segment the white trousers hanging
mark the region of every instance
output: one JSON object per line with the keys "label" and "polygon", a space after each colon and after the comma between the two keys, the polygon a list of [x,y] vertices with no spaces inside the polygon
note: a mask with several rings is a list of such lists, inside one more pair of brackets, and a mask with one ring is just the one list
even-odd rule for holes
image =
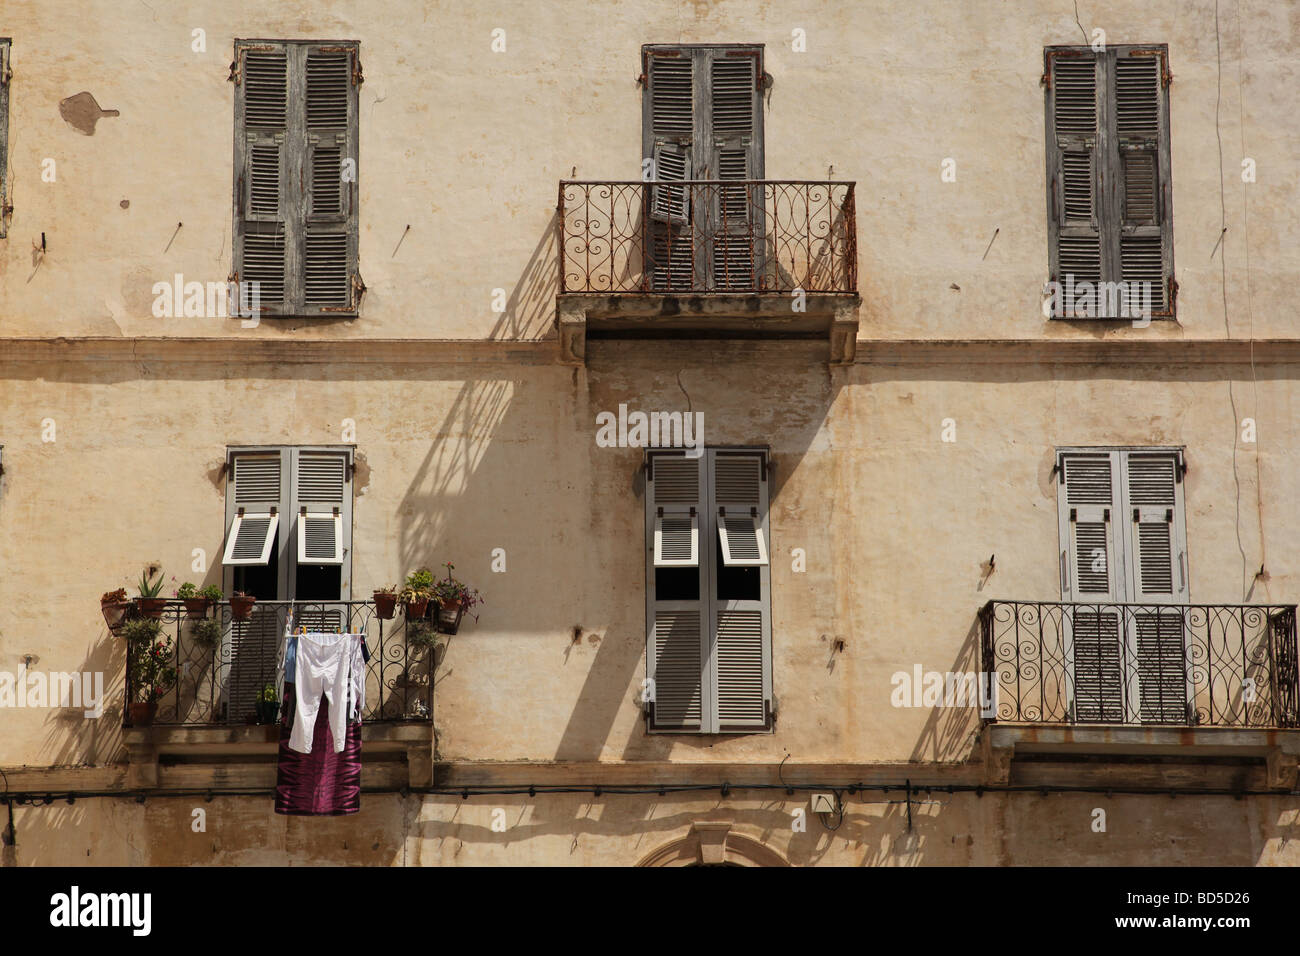
{"label": "white trousers hanging", "polygon": [[358,683],[364,690],[364,670],[361,664],[360,644],[355,635],[345,634],[307,633],[298,636],[296,671],[296,691],[294,721],[289,742],[289,748],[301,753],[311,753],[313,734],[322,696],[329,702],[329,725],[334,741],[334,752],[342,752],[346,743],[347,725],[351,709],[358,703],[355,690]]}

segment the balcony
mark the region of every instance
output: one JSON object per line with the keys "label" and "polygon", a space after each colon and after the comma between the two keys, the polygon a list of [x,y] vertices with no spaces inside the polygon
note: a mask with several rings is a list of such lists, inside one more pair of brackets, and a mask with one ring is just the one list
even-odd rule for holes
{"label": "balcony", "polygon": [[830,337],[834,363],[851,361],[857,326],[857,262],[854,182],[766,180],[737,181],[694,180],[668,183],[561,181],[558,204],[559,289],[558,320],[565,357],[581,362],[584,337],[673,337],[706,334],[730,337]]}
{"label": "balcony", "polygon": [[[158,697],[156,713],[150,725],[131,726],[128,706],[124,708],[124,741],[129,754],[127,785],[138,789],[184,785],[192,779],[210,780],[209,772],[195,767],[220,765],[222,778],[232,784],[261,787],[274,783],[279,724],[258,721],[257,698],[266,685],[276,683],[278,654],[289,622],[331,632],[338,628],[367,634],[366,695],[362,731],[365,780],[424,787],[432,783],[434,648],[406,644],[407,623],[400,612],[391,620],[380,619],[371,601],[322,602],[258,601],[247,620],[234,620],[229,601],[218,602],[208,614],[220,623],[220,638],[208,645],[194,639],[193,631],[200,618],[189,616],[182,601],[167,601],[159,618],[162,640],[171,639],[170,661],[176,672],[176,682]],[[141,699],[132,658],[138,649],[128,644],[124,702]]]}
{"label": "balcony", "polygon": [[1011,757],[1039,760],[1101,757],[1265,761],[1271,788],[1293,784],[1300,745],[1298,695],[1296,606],[1025,602],[990,601],[979,612],[981,670],[993,676],[994,700],[984,713],[986,756],[1001,766],[995,775],[1006,777]]}

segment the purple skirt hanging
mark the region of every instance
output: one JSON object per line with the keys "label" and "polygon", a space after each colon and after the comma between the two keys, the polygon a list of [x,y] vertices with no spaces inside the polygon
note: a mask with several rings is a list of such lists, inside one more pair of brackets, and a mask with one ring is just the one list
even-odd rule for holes
{"label": "purple skirt hanging", "polygon": [[312,751],[308,754],[299,753],[288,746],[295,704],[294,685],[286,682],[281,714],[275,807],[275,813],[293,815],[344,815],[358,812],[360,801],[361,753],[361,723],[349,723],[344,749],[336,754],[329,722],[329,700],[323,699],[318,712],[312,739]]}

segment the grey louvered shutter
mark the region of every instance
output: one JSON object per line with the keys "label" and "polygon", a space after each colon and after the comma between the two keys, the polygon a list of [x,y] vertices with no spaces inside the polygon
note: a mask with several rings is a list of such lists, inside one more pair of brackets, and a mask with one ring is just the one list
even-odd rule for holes
{"label": "grey louvered shutter", "polygon": [[232,455],[230,476],[227,485],[226,543],[223,553],[223,563],[228,566],[268,564],[278,545],[282,506],[282,458],[279,452],[239,454]]}
{"label": "grey louvered shutter", "polygon": [[1127,452],[1124,457],[1128,534],[1129,599],[1139,605],[1133,609],[1129,638],[1136,674],[1131,716],[1143,722],[1182,723],[1188,720],[1188,669],[1182,611],[1160,609],[1159,604],[1187,604],[1188,596],[1185,534],[1180,460],[1176,454]]}
{"label": "grey louvered shutter", "polygon": [[306,143],[303,176],[305,191],[303,203],[304,231],[302,286],[302,314],[351,312],[355,307],[354,277],[357,272],[357,85],[356,50],[337,46],[306,46],[303,50],[303,105]]}
{"label": "grey louvered shutter", "polygon": [[1114,51],[1114,179],[1117,191],[1119,276],[1129,290],[1146,283],[1150,291],[1150,306],[1152,313],[1169,313],[1169,281],[1172,277],[1172,235],[1168,213],[1170,205],[1169,145],[1167,92],[1163,82],[1161,51],[1146,49],[1122,48]]}
{"label": "grey louvered shutter", "polygon": [[[707,700],[704,673],[707,659],[705,574],[703,561],[696,565],[697,600],[661,600],[655,589],[654,535],[661,508],[665,518],[702,514],[705,479],[704,458],[687,458],[682,452],[652,452],[647,455],[646,518],[647,540],[647,676],[649,680],[648,726],[653,731],[698,732],[706,729]],[[679,574],[690,570],[674,568]]]}
{"label": "grey louvered shutter", "polygon": [[297,560],[299,564],[344,565],[350,553],[351,501],[350,456],[346,451],[296,449],[294,459],[294,514],[296,529]]}
{"label": "grey louvered shutter", "polygon": [[742,183],[736,186],[719,186],[716,200],[710,204],[707,234],[711,236],[711,268],[712,288],[718,291],[756,289],[759,258],[762,252],[764,199],[761,185],[744,184],[763,177],[761,86],[762,71],[759,51],[718,49],[708,51],[708,69],[704,73],[709,117],[707,178]]}
{"label": "grey louvered shutter", "polygon": [[1123,600],[1123,575],[1116,526],[1122,505],[1120,464],[1116,452],[1097,452],[1060,455],[1061,478],[1058,487],[1058,512],[1060,525],[1062,600],[1068,602],[1061,619],[1066,658],[1067,696],[1075,721],[1123,722],[1125,700],[1123,609],[1115,605]]}
{"label": "grey louvered shutter", "polygon": [[692,288],[696,257],[692,229],[692,187],[659,184],[694,179],[693,159],[696,130],[694,59],[688,50],[669,50],[646,55],[647,87],[643,108],[643,159],[650,162],[653,185],[649,188],[647,225],[649,230],[647,265],[651,287],[656,291],[685,291]]}
{"label": "grey louvered shutter", "polygon": [[[289,122],[291,52],[285,44],[261,43],[236,45],[237,82],[235,96],[235,145],[234,274],[241,283],[257,283],[257,301],[266,314],[282,314],[292,308],[285,277],[293,271],[295,196],[290,177],[292,155]],[[248,301],[241,290],[241,306],[247,307]]]}
{"label": "grey louvered shutter", "polygon": [[[739,558],[733,565],[750,565],[746,570],[758,577],[759,586],[752,598],[727,598],[714,592],[710,616],[712,643],[713,729],[718,732],[741,732],[769,728],[770,722],[772,688],[771,665],[770,576],[766,560],[768,500],[766,464],[762,453],[719,450],[710,450],[712,484],[710,513],[718,536],[724,527],[730,531],[732,555]],[[716,582],[723,568],[714,567],[712,576]]]}
{"label": "grey louvered shutter", "polygon": [[7,38],[0,38],[0,238],[5,238],[7,231],[7,217],[9,204],[7,167],[8,161],[8,129],[9,91],[11,72],[11,41]]}
{"label": "grey louvered shutter", "polygon": [[1050,66],[1047,105],[1048,139],[1049,230],[1052,280],[1065,285],[1071,275],[1075,284],[1086,281],[1095,285],[1103,278],[1104,248],[1102,240],[1101,163],[1104,124],[1100,123],[1104,85],[1104,62],[1088,52],[1079,56],[1057,51],[1049,54]]}

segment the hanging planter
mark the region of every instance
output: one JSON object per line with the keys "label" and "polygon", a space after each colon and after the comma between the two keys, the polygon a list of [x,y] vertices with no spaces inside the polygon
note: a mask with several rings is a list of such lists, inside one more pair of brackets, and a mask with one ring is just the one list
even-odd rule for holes
{"label": "hanging planter", "polygon": [[462,601],[444,601],[438,605],[435,614],[435,628],[441,633],[452,635],[457,634],[464,611]]}
{"label": "hanging planter", "polygon": [[256,601],[256,597],[236,591],[230,598],[230,604],[233,620],[242,621],[249,619]]}
{"label": "hanging planter", "polygon": [[101,611],[108,627],[111,631],[115,631],[121,626],[124,616],[133,604],[128,600],[125,588],[120,588],[114,591],[104,593],[101,597]]}
{"label": "hanging planter", "polygon": [[397,599],[396,588],[376,589],[373,594],[377,617],[383,620],[389,620],[394,617]]}
{"label": "hanging planter", "polygon": [[451,573],[455,566],[449,562],[444,565],[448,571],[446,579],[440,580],[433,585],[434,598],[438,603],[438,609],[435,616],[435,626],[438,631],[448,634],[457,634],[464,613],[468,613],[477,620],[477,615],[472,610],[483,602],[482,595],[475,589],[454,578]]}
{"label": "hanging planter", "polygon": [[210,585],[200,590],[191,582],[184,582],[176,592],[176,597],[184,602],[188,618],[194,619],[206,618],[212,605],[223,597],[220,589],[214,585]]}
{"label": "hanging planter", "polygon": [[206,648],[214,647],[221,637],[222,627],[220,619],[205,617],[194,622],[191,628],[191,635],[194,643]]}

